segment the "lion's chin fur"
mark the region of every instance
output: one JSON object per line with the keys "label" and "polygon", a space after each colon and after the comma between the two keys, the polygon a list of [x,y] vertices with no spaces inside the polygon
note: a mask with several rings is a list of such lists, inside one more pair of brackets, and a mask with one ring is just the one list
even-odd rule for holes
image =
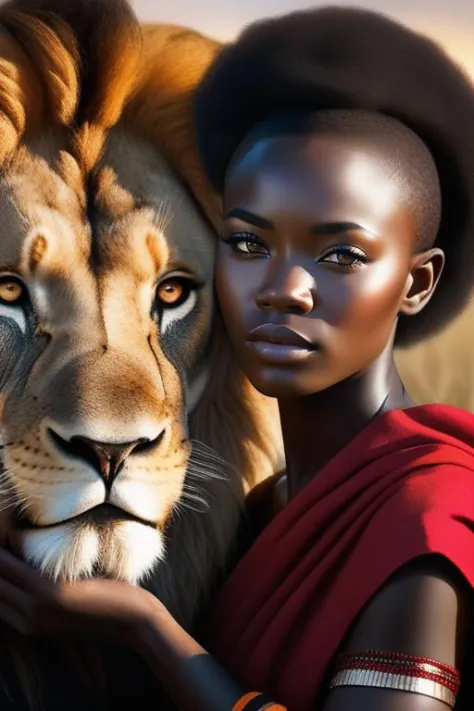
{"label": "lion's chin fur", "polygon": [[124,521],[106,526],[80,525],[72,523],[66,523],[47,528],[23,531],[21,545],[23,557],[50,578],[61,581],[76,581],[84,578],[102,576],[122,580],[134,585],[143,581],[165,554],[162,534],[158,529],[133,521]]}

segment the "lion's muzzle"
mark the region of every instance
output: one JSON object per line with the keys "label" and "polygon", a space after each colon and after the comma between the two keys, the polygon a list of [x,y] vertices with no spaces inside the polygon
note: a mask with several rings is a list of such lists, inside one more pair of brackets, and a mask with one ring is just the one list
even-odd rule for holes
{"label": "lion's muzzle", "polygon": [[56,447],[67,456],[74,457],[85,462],[97,470],[109,490],[128,459],[134,456],[141,456],[157,451],[164,438],[165,429],[152,439],[148,437],[139,437],[131,441],[121,443],[101,442],[80,435],[72,436],[68,441],[49,427],[48,435]]}

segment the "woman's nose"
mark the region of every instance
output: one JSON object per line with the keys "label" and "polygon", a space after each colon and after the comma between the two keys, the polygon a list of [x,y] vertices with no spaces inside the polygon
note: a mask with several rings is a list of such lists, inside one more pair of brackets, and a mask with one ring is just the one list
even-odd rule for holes
{"label": "woman's nose", "polygon": [[314,307],[314,279],[306,270],[299,266],[292,266],[288,268],[281,268],[266,283],[257,295],[255,301],[258,307],[263,310],[272,310],[284,313],[308,314]]}

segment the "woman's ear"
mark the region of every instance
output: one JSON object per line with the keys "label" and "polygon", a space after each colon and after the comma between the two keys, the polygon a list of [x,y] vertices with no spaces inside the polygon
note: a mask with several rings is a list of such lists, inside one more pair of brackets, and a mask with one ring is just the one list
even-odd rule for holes
{"label": "woman's ear", "polygon": [[417,255],[413,258],[411,270],[407,280],[407,286],[405,295],[400,306],[399,313],[406,316],[414,315],[420,312],[430,300],[435,290],[445,264],[445,256],[443,250],[436,248],[429,250]]}

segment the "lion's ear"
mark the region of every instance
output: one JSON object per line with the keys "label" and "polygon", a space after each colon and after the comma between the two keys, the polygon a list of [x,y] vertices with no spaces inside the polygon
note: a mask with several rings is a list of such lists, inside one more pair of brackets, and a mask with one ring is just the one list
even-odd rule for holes
{"label": "lion's ear", "polygon": [[149,25],[143,27],[143,71],[138,89],[125,115],[132,127],[153,143],[171,167],[194,195],[201,208],[216,230],[220,230],[221,208],[220,199],[211,188],[204,174],[198,158],[191,117],[192,100],[199,83],[214,59],[222,48],[222,44],[187,28],[170,25]]}

